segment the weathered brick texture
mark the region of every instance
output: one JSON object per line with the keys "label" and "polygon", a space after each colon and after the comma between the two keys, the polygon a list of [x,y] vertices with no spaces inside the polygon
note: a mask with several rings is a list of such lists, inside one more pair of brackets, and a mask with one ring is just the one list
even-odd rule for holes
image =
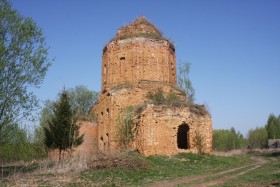
{"label": "weathered brick texture", "polygon": [[172,84],[176,84],[176,71],[175,56],[174,52],[170,46],[170,42],[163,40],[158,40],[147,38],[139,37],[141,38],[129,38],[125,40],[119,40],[110,42],[106,47],[107,49],[103,55],[102,62],[102,90],[108,87],[119,84],[126,83],[132,83],[143,80],[156,81]]}
{"label": "weathered brick texture", "polygon": [[[152,155],[171,155],[176,154],[179,152],[191,152],[196,153],[198,152],[198,148],[195,140],[196,136],[201,136],[202,140],[201,144],[203,153],[211,153],[212,147],[212,132],[211,117],[207,115],[200,116],[190,111],[188,107],[182,107],[184,108],[176,107],[172,107],[149,105],[140,115],[137,126],[139,126],[138,135],[135,141],[135,146],[142,154],[147,156]],[[185,133],[187,137],[183,137],[180,141],[184,141],[188,147],[182,148],[181,149],[178,147],[178,135],[180,126],[184,126],[188,127],[188,132]]]}
{"label": "weathered brick texture", "polygon": [[96,153],[97,151],[97,124],[89,121],[83,120],[81,120],[77,122],[80,127],[79,133],[84,135],[83,141],[82,145],[78,146],[75,150],[79,153],[88,154]]}

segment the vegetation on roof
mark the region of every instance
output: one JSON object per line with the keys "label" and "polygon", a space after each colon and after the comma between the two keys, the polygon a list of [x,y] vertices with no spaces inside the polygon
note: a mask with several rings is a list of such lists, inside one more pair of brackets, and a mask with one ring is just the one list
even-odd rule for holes
{"label": "vegetation on roof", "polygon": [[204,105],[200,105],[189,102],[184,100],[175,93],[171,92],[172,93],[164,93],[163,90],[159,89],[155,92],[149,92],[146,97],[149,100],[145,103],[147,104],[151,103],[155,105],[161,105],[171,107],[177,107],[179,108],[184,107],[188,107],[191,112],[197,115],[202,116],[208,115],[209,113],[205,107]]}
{"label": "vegetation on roof", "polygon": [[[162,35],[162,33],[151,23],[145,18],[143,17],[139,17],[141,18],[138,18],[132,23],[124,26],[119,29],[115,37],[111,39],[111,41],[110,42],[114,41],[127,39],[132,38],[136,38],[140,37],[158,40],[164,40],[168,42],[173,51],[175,51],[175,48],[173,43]],[[105,45],[103,52],[107,51],[106,50],[106,47]]]}

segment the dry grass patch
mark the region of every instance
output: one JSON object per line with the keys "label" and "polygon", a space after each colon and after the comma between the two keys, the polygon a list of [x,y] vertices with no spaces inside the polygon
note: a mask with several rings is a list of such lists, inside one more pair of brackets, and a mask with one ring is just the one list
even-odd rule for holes
{"label": "dry grass patch", "polygon": [[100,170],[116,168],[121,169],[129,169],[149,168],[148,164],[144,161],[142,157],[136,153],[132,152],[124,152],[122,153],[116,153],[109,156],[97,154],[87,155],[78,154],[74,154],[60,162],[48,159],[40,160],[35,163],[27,162],[17,162],[13,164],[6,165],[1,167],[0,176],[0,186],[32,186],[36,185],[43,186],[65,186],[69,184],[73,184],[77,182],[81,182],[79,174],[91,170]]}

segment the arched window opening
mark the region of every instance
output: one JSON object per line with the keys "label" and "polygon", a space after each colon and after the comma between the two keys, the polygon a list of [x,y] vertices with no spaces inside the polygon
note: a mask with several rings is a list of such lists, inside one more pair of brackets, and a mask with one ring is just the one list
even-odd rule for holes
{"label": "arched window opening", "polygon": [[189,126],[187,124],[183,123],[183,124],[179,126],[177,134],[177,145],[179,149],[189,149]]}

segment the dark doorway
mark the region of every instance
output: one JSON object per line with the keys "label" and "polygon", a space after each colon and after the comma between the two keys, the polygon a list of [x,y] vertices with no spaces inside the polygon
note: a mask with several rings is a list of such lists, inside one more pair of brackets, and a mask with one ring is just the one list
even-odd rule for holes
{"label": "dark doorway", "polygon": [[177,145],[179,149],[189,149],[189,144],[188,140],[189,128],[187,124],[183,123],[183,124],[179,126],[177,134]]}

